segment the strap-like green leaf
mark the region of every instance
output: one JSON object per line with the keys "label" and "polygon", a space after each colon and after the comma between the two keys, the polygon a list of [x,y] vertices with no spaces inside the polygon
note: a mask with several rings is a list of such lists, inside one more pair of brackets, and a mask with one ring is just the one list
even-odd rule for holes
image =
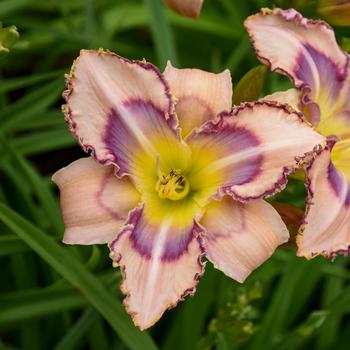
{"label": "strap-like green leaf", "polygon": [[174,42],[172,35],[171,28],[162,3],[156,0],[145,0],[145,8],[148,14],[149,22],[150,27],[153,39],[157,54],[159,64],[163,69],[169,59],[174,65],[177,65],[177,55]]}
{"label": "strap-like green leaf", "polygon": [[130,318],[126,313],[123,307],[116,297],[109,293],[96,277],[89,272],[78,259],[73,256],[69,252],[40,230],[3,203],[0,203],[0,220],[23,240],[55,270],[79,290],[110,324],[120,337],[130,349],[156,350],[156,346],[147,333],[141,333],[132,323]]}
{"label": "strap-like green leaf", "polygon": [[253,68],[245,74],[242,78],[238,83],[234,91],[233,102],[234,105],[237,105],[242,102],[248,102],[257,100],[260,96],[265,80],[267,70],[266,66],[260,65]]}

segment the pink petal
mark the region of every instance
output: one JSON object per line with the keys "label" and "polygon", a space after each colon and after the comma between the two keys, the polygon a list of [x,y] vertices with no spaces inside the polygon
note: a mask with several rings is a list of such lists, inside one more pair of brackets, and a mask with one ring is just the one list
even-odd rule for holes
{"label": "pink petal", "polygon": [[204,0],[164,0],[165,3],[173,10],[179,14],[185,16],[195,18],[199,16],[201,9],[203,1]]}
{"label": "pink petal", "polygon": [[174,68],[169,61],[163,75],[169,83],[171,92],[176,97],[176,110],[183,136],[187,136],[194,128],[198,127],[208,120],[213,119],[221,112],[231,110],[232,104],[232,84],[230,72],[226,70],[219,74],[210,73],[197,69],[180,69]]}
{"label": "pink petal", "polygon": [[214,201],[208,207],[201,223],[207,231],[204,237],[204,247],[207,257],[218,269],[222,270],[225,274],[238,281],[243,282],[249,274],[271,256],[275,250],[279,245],[288,241],[289,236],[287,228],[274,208],[269,204],[262,200],[251,201],[245,204],[234,201],[232,198],[225,197],[219,202]]}
{"label": "pink petal", "polygon": [[325,22],[307,19],[293,9],[285,10],[275,9],[271,10],[264,10],[260,13],[250,17],[245,21],[245,25],[255,49],[258,57],[262,62],[270,65],[272,71],[276,71],[286,75],[293,80],[296,87],[303,89],[303,103],[311,108],[309,112],[311,120],[316,120],[319,115],[319,110],[312,102],[320,103],[324,108],[332,108],[348,74],[348,57],[342,51],[337,44],[333,30]]}
{"label": "pink petal", "polygon": [[138,169],[147,167],[142,163],[148,156],[155,165],[159,146],[155,144],[160,140],[166,140],[168,148],[180,143],[176,128],[177,120],[173,113],[173,105],[168,86],[158,69],[151,64],[139,61],[130,61],[108,51],[93,51],[83,50],[73,66],[71,74],[68,80],[68,90],[64,93],[67,103],[65,107],[66,117],[71,129],[85,150],[92,150],[92,155],[100,162],[104,164],[116,164],[120,167],[118,175],[132,174],[134,180],[140,173],[136,174]]}
{"label": "pink petal", "polygon": [[302,107],[300,104],[301,96],[301,92],[296,89],[292,88],[288,90],[276,92],[270,95],[264,96],[261,100],[275,101],[281,104],[287,104],[292,107],[295,111],[302,111]]}
{"label": "pink petal", "polygon": [[124,303],[128,312],[133,318],[135,324],[142,330],[151,326],[161,317],[165,310],[173,307],[188,294],[194,294],[199,278],[205,270],[201,262],[202,250],[198,236],[199,227],[195,223],[193,219],[189,220],[183,226],[176,221],[170,212],[158,220],[151,209],[140,207],[131,212],[127,223],[116,239],[110,245],[111,253],[115,263],[119,264],[124,277],[121,289],[126,295]]}
{"label": "pink petal", "polygon": [[267,195],[271,195],[284,188],[287,181],[287,175],[299,167],[304,158],[325,143],[325,138],[316,132],[295,112],[290,110],[285,106],[266,101],[260,101],[253,103],[243,104],[236,108],[231,115],[221,115],[219,120],[205,124],[195,133],[189,137],[188,142],[193,152],[193,157],[199,157],[204,154],[209,153],[217,158],[210,163],[208,167],[201,171],[202,176],[209,178],[211,174],[215,174],[222,179],[216,184],[220,189],[218,195],[229,194],[240,200],[256,199]]}
{"label": "pink petal", "polygon": [[348,253],[350,245],[350,178],[347,179],[344,174],[338,171],[330,160],[331,151],[335,141],[330,140],[325,150],[318,156],[315,159],[307,171],[308,179],[308,195],[307,208],[304,223],[297,238],[298,248],[298,255],[310,258],[318,255],[322,255],[328,257],[332,257],[339,253]]}
{"label": "pink petal", "polygon": [[53,175],[52,180],[58,185],[61,195],[61,206],[65,228],[63,241],[68,244],[96,244],[105,243],[113,239],[126,219],[129,210],[139,203],[139,195],[131,184],[126,178],[118,179],[114,174],[114,166],[101,166],[91,158],[82,158],[72,163],[68,166],[60,170]]}

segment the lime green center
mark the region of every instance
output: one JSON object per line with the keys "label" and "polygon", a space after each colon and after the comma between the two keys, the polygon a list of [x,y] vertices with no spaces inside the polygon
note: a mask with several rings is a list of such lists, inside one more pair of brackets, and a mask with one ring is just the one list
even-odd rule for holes
{"label": "lime green center", "polygon": [[182,199],[187,196],[190,190],[190,186],[188,181],[186,177],[182,173],[180,169],[175,169],[170,171],[169,175],[164,175],[159,169],[158,174],[158,180],[155,188],[160,198],[174,200],[174,201]]}

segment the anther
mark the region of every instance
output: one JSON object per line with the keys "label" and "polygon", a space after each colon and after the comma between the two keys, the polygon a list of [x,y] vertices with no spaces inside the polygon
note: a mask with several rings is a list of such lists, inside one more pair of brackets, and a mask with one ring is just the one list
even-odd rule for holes
{"label": "anther", "polygon": [[155,188],[160,198],[174,200],[179,200],[187,196],[190,190],[190,186],[188,181],[185,176],[181,174],[181,169],[172,169],[166,177],[161,170],[160,167],[159,156],[157,159],[157,170],[158,180],[156,184]]}

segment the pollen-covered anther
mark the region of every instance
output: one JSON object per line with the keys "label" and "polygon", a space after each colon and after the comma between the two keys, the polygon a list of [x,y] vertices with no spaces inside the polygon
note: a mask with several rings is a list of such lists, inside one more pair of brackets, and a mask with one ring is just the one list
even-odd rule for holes
{"label": "pollen-covered anther", "polygon": [[158,176],[158,180],[155,188],[160,198],[174,200],[178,200],[182,199],[187,196],[190,190],[190,186],[188,181],[186,177],[182,173],[180,169],[170,170],[170,172],[166,177],[162,172]]}

